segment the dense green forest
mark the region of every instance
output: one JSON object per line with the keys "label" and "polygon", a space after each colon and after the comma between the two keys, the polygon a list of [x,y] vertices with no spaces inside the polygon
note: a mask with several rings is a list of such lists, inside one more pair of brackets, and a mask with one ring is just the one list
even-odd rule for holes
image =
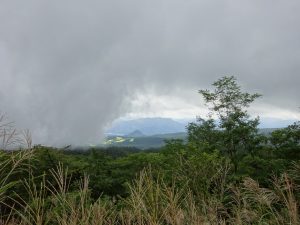
{"label": "dense green forest", "polygon": [[[3,149],[0,153],[0,224],[38,224],[84,225],[109,224],[150,224],[177,224],[294,224],[300,224],[299,212],[300,194],[300,121],[282,129],[278,129],[267,135],[258,131],[259,118],[251,118],[246,109],[261,95],[243,92],[234,77],[224,77],[214,82],[212,90],[199,90],[210,112],[206,119],[200,118],[187,126],[187,140],[176,139],[168,140],[162,148],[145,150],[129,147],[93,148],[82,150],[59,149],[38,145],[32,147],[29,135],[25,137],[28,148],[9,151]],[[22,141],[12,137],[18,133],[5,133],[5,122],[0,125],[0,135],[4,143]]]}

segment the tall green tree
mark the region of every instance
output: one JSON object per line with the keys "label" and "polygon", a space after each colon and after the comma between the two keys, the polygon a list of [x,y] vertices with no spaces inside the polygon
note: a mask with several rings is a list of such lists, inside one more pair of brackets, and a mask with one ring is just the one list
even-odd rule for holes
{"label": "tall green tree", "polygon": [[[194,124],[190,124],[188,128],[190,138],[196,140],[197,134],[202,144],[207,143],[207,146],[213,146],[225,154],[228,155],[237,170],[239,158],[244,154],[249,153],[253,154],[256,147],[259,141],[257,127],[259,123],[259,118],[251,119],[247,111],[247,109],[254,100],[262,95],[256,93],[252,94],[242,91],[234,76],[225,76],[213,83],[214,90],[200,90],[199,93],[203,96],[204,100],[210,111],[209,114],[209,118],[208,122],[202,122],[197,128]],[[210,139],[204,137],[207,133],[211,134]],[[218,123],[214,119],[212,118],[217,118]]]}

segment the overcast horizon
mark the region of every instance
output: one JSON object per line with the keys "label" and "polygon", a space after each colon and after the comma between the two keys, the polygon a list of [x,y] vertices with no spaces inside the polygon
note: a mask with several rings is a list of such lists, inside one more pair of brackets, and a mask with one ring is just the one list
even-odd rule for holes
{"label": "overcast horizon", "polygon": [[210,89],[213,82],[223,76],[234,75],[244,91],[258,93],[264,95],[249,108],[250,115],[287,120],[300,120],[300,103],[299,99],[300,73],[300,0],[250,0],[242,1],[196,0],[184,1],[176,0],[154,1],[132,0],[127,1],[93,0],[82,1],[60,0],[33,0],[21,1],[1,0],[0,5],[0,112],[6,113],[10,120],[15,121],[17,127],[31,130],[34,142],[51,145],[93,143],[101,139],[106,128],[117,118],[164,117],[179,119],[206,115],[207,111],[198,92],[199,89]]}

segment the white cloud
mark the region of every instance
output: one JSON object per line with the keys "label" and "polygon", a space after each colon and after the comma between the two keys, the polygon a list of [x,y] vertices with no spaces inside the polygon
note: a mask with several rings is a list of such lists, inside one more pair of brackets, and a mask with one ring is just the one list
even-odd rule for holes
{"label": "white cloud", "polygon": [[[127,1],[93,0],[81,1],[59,0],[46,1],[38,0],[1,0],[0,5],[0,110],[6,112],[20,126],[32,130],[35,142],[48,144],[85,143],[99,139],[105,126],[115,119],[128,113],[144,115],[181,117],[202,113],[203,108],[198,103],[199,97],[196,93],[198,89],[209,88],[211,83],[222,75],[236,75],[239,81],[247,90],[261,92],[265,97],[261,100],[262,110],[267,114],[286,117],[298,117],[300,73],[300,29],[296,29],[299,25],[300,2],[296,0],[282,1],[261,0],[231,1],[197,0],[186,1],[178,0],[154,1],[132,0]],[[142,96],[134,100],[138,94]]]}

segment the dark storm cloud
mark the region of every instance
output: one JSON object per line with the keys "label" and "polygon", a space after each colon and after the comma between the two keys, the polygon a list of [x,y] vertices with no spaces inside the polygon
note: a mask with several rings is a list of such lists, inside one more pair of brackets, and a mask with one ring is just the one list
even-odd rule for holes
{"label": "dark storm cloud", "polygon": [[35,141],[52,144],[93,142],[98,140],[105,125],[128,111],[128,102],[133,94],[142,93],[151,87],[158,93],[165,93],[175,88],[190,89],[208,88],[211,82],[223,75],[236,75],[241,83],[249,90],[261,92],[264,96],[263,103],[295,110],[299,104],[300,38],[299,21],[300,2],[295,0],[284,1],[274,0],[225,1],[199,0],[181,1],[177,0],[155,1],[125,1],[117,0],[81,1],[35,0],[21,1],[1,0],[0,5],[0,109],[5,112],[21,126],[30,128],[34,132]]}

